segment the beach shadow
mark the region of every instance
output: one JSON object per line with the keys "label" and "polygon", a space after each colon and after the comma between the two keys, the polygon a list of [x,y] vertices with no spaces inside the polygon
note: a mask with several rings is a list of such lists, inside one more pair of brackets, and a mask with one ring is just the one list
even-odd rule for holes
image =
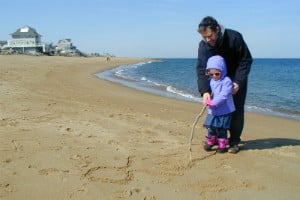
{"label": "beach shadow", "polygon": [[240,142],[242,147],[241,150],[252,150],[256,149],[258,150],[269,149],[286,146],[299,146],[300,144],[300,140],[296,139],[282,138],[264,138],[266,139],[249,140]]}

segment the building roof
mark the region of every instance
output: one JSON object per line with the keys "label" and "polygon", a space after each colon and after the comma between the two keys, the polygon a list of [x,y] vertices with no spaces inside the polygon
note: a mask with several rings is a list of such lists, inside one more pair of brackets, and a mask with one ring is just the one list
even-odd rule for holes
{"label": "building roof", "polygon": [[11,34],[13,38],[33,38],[40,37],[41,35],[37,33],[35,29],[26,25],[21,28],[20,28],[15,32]]}

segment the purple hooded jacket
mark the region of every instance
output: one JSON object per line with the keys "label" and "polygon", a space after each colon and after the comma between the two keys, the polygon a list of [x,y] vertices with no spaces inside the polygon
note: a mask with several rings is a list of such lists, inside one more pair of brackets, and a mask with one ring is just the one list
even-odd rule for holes
{"label": "purple hooded jacket", "polygon": [[221,77],[220,79],[216,81],[213,79],[210,80],[210,86],[213,94],[212,97],[212,103],[214,105],[208,108],[208,113],[216,116],[228,114],[236,110],[235,109],[232,93],[233,88],[233,84],[231,80],[227,75],[227,69],[225,61],[221,56],[217,55],[209,58],[207,62],[207,66],[206,69],[213,69],[211,68],[217,69],[221,71]]}

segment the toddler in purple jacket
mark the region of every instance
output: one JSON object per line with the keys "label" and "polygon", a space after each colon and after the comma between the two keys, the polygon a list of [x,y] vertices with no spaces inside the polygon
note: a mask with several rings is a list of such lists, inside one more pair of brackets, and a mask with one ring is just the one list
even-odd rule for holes
{"label": "toddler in purple jacket", "polygon": [[231,80],[227,75],[227,69],[225,61],[223,57],[217,55],[209,58],[207,62],[207,74],[211,77],[210,82],[210,86],[212,93],[212,99],[208,100],[204,102],[208,107],[208,113],[206,119],[204,123],[204,127],[206,127],[208,132],[206,137],[207,139],[204,148],[206,151],[210,151],[215,144],[218,143],[218,148],[217,152],[222,153],[227,151],[226,147],[227,143],[227,130],[229,129],[231,120],[231,114],[235,109],[232,93],[233,88],[233,84]]}

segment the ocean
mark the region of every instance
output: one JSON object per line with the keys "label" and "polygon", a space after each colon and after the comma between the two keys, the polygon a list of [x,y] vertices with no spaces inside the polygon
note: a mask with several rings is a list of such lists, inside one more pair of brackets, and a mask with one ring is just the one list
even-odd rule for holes
{"label": "ocean", "polygon": [[[270,59],[258,58],[253,60],[248,80],[248,90],[245,108],[247,112],[251,112],[280,117],[292,119],[296,120],[300,120],[300,59]],[[136,89],[152,93],[170,98],[177,98],[187,101],[202,102],[197,86],[196,65],[197,59],[187,58],[189,59],[179,59],[162,59],[155,61],[145,62],[129,65],[123,65],[101,73],[96,74],[97,77],[122,84]]]}

